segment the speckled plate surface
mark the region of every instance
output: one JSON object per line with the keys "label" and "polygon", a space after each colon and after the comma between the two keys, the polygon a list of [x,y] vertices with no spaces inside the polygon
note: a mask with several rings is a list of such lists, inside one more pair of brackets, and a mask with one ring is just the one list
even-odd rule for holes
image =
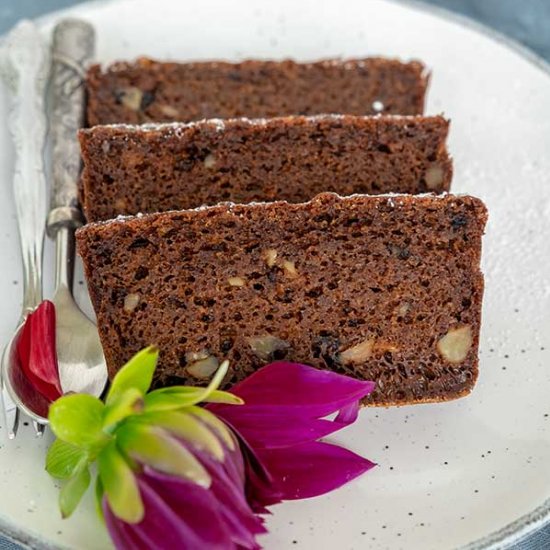
{"label": "speckled plate surface", "polygon": [[[373,54],[423,59],[433,71],[427,113],[443,112],[453,120],[449,146],[455,160],[454,192],[473,193],[485,200],[490,212],[483,258],[486,283],[479,383],[471,396],[455,403],[363,411],[359,421],[342,434],[339,441],[379,463],[379,467],[331,496],[276,506],[268,522],[271,532],[262,541],[266,548],[415,549],[502,548],[550,520],[550,201],[550,73],[547,67],[476,29],[410,5],[379,0],[346,2],[279,0],[267,3],[250,0],[203,0],[192,5],[174,0],[116,0],[87,4],[63,13],[85,17],[97,27],[100,61],[146,55],[184,59],[259,57],[313,59],[330,56],[363,56]],[[0,442],[0,528],[15,539],[36,546],[65,546],[84,550],[109,547],[108,540],[95,515],[91,497],[70,521],[61,521],[56,508],[57,490],[42,468],[47,440],[36,443],[28,427],[15,442]],[[18,314],[21,291],[15,220],[10,198],[12,152],[7,132],[4,90],[0,89],[0,170],[3,199],[0,203],[0,341],[7,340]],[[43,20],[46,31],[54,19]]]}

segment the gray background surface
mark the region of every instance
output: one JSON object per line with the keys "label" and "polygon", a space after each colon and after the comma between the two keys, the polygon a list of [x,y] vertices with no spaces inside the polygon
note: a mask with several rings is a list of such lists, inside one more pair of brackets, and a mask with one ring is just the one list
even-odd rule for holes
{"label": "gray background surface", "polygon": [[[424,3],[439,6],[464,15],[484,24],[521,43],[550,63],[550,0],[425,0]],[[65,8],[81,2],[77,0],[0,0],[0,34],[4,33],[22,17],[32,18],[48,12]],[[515,546],[514,550],[550,550],[550,527],[540,531],[523,542]],[[21,547],[14,545],[0,536],[0,550],[14,550]]]}

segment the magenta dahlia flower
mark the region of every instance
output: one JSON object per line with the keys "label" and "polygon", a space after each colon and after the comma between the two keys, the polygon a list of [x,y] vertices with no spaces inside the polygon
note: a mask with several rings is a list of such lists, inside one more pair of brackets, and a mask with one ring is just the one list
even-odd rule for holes
{"label": "magenta dahlia flower", "polygon": [[371,468],[373,463],[345,449],[320,440],[356,420],[360,400],[373,390],[373,384],[299,364],[280,362],[270,364],[235,386],[230,393],[217,390],[227,371],[228,363],[223,363],[207,388],[173,387],[148,392],[158,356],[156,348],[148,348],[135,356],[115,377],[105,403],[83,394],[61,397],[50,407],[51,427],[58,438],[48,453],[47,469],[53,476],[67,480],[60,494],[60,507],[64,517],[71,514],[91,481],[89,464],[97,460],[98,472],[96,491],[98,503],[115,546],[120,549],[259,549],[256,536],[266,531],[262,517],[268,506],[284,500],[317,496],[337,488]]}

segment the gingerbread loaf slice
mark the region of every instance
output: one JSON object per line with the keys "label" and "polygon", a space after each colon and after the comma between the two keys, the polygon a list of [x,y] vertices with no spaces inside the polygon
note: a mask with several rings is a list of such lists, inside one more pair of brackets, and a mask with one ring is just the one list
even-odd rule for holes
{"label": "gingerbread loaf slice", "polygon": [[448,190],[452,175],[452,163],[445,146],[449,123],[442,117],[398,117],[392,116],[370,117],[321,115],[314,117],[294,117],[253,120],[243,119],[202,121],[197,123],[142,126],[99,126],[79,132],[84,168],[81,181],[83,207],[88,221],[106,220],[121,215],[186,209],[228,201],[239,203],[284,200],[295,203],[308,201],[320,192],[331,191],[343,195],[359,193],[374,194],[393,192],[416,194],[428,191],[440,192]]}
{"label": "gingerbread loaf slice", "polygon": [[281,358],[376,381],[376,390],[368,399],[369,404],[384,405],[442,401],[463,396],[471,390],[478,375],[478,347],[483,281],[479,266],[486,211],[481,200],[468,196],[434,195],[354,196],[346,198],[324,193],[306,204],[270,203],[242,205],[225,204],[193,210],[147,215],[88,225],[78,230],[77,239],[111,377],[137,350],[154,343],[162,350],[156,383],[160,385],[187,383],[203,385],[221,360],[227,358],[231,364],[227,385],[242,379],[265,363]]}
{"label": "gingerbread loaf slice", "polygon": [[298,63],[290,60],[280,61],[250,60],[239,63],[232,63],[216,61],[184,63],[163,62],[142,58],[134,62],[120,62],[103,69],[98,65],[91,67],[87,77],[88,106],[87,115],[89,125],[116,123],[132,123],[178,121],[189,121],[207,118],[266,117],[289,115],[311,115],[323,113],[345,113],[361,115],[384,113],[409,115],[422,114],[428,78],[424,65],[416,61],[405,63],[393,59],[375,58],[348,60],[333,59],[310,63]]}

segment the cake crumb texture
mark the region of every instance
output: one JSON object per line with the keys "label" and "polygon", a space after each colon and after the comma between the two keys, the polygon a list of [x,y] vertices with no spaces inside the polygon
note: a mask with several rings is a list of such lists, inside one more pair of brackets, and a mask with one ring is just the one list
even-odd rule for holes
{"label": "cake crumb texture", "polygon": [[478,350],[483,281],[479,266],[486,211],[481,200],[467,196],[369,196],[357,195],[345,198],[327,192],[302,205],[279,202],[245,205],[227,204],[179,212],[170,212],[86,225],[76,234],[111,378],[132,355],[149,344],[158,344],[161,353],[155,381],[156,386],[179,384],[204,385],[220,360],[230,360],[226,388],[272,360],[295,361],[377,382],[375,391],[365,400],[368,405],[387,405],[449,400],[467,394],[472,388],[478,375]]}
{"label": "cake crumb texture", "polygon": [[452,176],[452,162],[445,146],[450,122],[441,116],[389,116],[320,115],[309,117],[282,117],[270,119],[251,119],[208,120],[186,124],[156,124],[145,126],[111,125],[82,130],[79,135],[84,165],[81,181],[81,200],[88,221],[106,220],[121,215],[184,209],[226,201],[238,203],[284,200],[294,203],[305,202],[322,192],[329,191],[342,195],[396,192],[411,194],[448,191]]}
{"label": "cake crumb texture", "polygon": [[99,124],[189,121],[207,118],[268,117],[287,115],[311,115],[323,113],[344,113],[362,115],[385,113],[409,115],[422,114],[429,77],[423,64],[417,61],[403,62],[394,59],[376,58],[344,60],[332,59],[309,63],[298,63],[291,60],[279,61],[249,60],[238,63],[215,61],[185,63],[163,62],[141,57],[134,62],[118,62],[104,69],[99,65],[91,66],[87,76],[87,119],[90,126]]}

